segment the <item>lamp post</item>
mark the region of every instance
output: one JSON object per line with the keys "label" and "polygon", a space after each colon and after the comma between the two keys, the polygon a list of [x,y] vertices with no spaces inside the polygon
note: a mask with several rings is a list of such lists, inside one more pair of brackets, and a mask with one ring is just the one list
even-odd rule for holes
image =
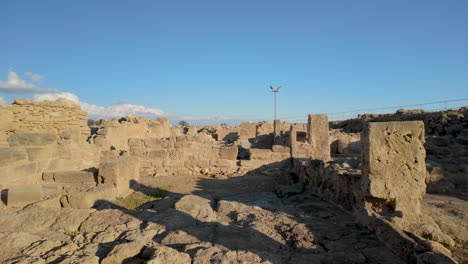
{"label": "lamp post", "polygon": [[270,86],[271,91],[274,93],[274,120],[278,119],[277,118],[276,101],[276,97],[277,93],[281,90],[279,89],[282,88],[282,86],[280,86],[277,88],[276,89],[272,86]]}

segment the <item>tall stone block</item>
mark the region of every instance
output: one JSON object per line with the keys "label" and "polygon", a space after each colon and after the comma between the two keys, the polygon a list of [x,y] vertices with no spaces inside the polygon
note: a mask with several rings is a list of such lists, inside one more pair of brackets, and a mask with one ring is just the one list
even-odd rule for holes
{"label": "tall stone block", "polygon": [[307,139],[311,147],[311,159],[315,159],[324,160],[330,159],[330,142],[329,131],[328,116],[325,114],[311,114],[308,116],[307,133]]}
{"label": "tall stone block", "polygon": [[425,149],[423,145],[425,141],[424,130],[424,123],[421,121],[407,121],[403,122],[375,122],[367,123],[361,135],[362,153],[362,170],[363,176],[362,181],[363,195],[369,205],[401,212],[414,212],[416,213],[420,211],[420,202],[425,193],[426,187],[425,179],[426,175],[425,156]]}
{"label": "tall stone block", "polygon": [[123,195],[127,194],[131,192],[130,188],[130,184],[132,180],[138,181],[139,177],[139,169],[140,167],[138,158],[130,156],[131,157],[120,158],[113,160],[104,162],[100,164],[98,173],[98,177],[99,183],[115,187],[118,193]]}

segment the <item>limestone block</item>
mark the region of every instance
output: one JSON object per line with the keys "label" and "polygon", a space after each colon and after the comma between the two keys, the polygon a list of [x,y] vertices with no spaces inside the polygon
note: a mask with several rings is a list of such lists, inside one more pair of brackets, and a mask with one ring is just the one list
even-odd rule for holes
{"label": "limestone block", "polygon": [[32,161],[49,159],[61,157],[63,158],[69,156],[69,154],[66,150],[62,148],[58,148],[55,146],[48,146],[46,147],[31,147],[25,148],[28,154],[29,159]]}
{"label": "limestone block", "polygon": [[171,159],[166,159],[163,163],[163,167],[178,168],[183,168],[184,166],[184,160],[176,159],[175,160]]}
{"label": "limestone block", "polygon": [[38,183],[40,180],[40,167],[38,162],[28,162],[21,164],[11,164],[10,166],[0,167],[0,182],[4,184],[13,184],[17,183],[26,184]]}
{"label": "limestone block", "polygon": [[7,206],[12,207],[22,207],[27,205],[41,200],[43,195],[41,185],[35,184],[23,184],[19,185],[15,185],[8,188],[7,197]]}
{"label": "limestone block", "polygon": [[273,152],[270,159],[272,161],[282,161],[286,159],[290,158],[290,154],[289,153],[281,152]]}
{"label": "limestone block", "polygon": [[238,150],[237,146],[232,146],[234,147],[221,147],[220,150],[220,157],[221,159],[236,160],[238,155]]}
{"label": "limestone block", "polygon": [[[53,179],[55,182],[62,183],[75,183],[90,184],[94,184],[96,183],[93,172],[83,171],[59,171],[57,172],[53,172]],[[43,177],[44,179],[44,174]]]}
{"label": "limestone block", "polygon": [[136,138],[129,138],[128,143],[129,146],[132,147],[143,147],[144,145],[143,140]]}
{"label": "limestone block", "polygon": [[168,157],[168,152],[166,150],[162,149],[158,150],[153,150],[149,151],[148,157],[150,158],[157,159],[167,159]]}
{"label": "limestone block", "polygon": [[185,148],[191,148],[192,146],[192,142],[175,142],[174,144],[174,148],[178,149]]}
{"label": "limestone block", "polygon": [[233,168],[237,167],[237,161],[235,160],[217,159],[219,160],[210,160],[210,166],[213,167],[220,167]]}
{"label": "limestone block", "polygon": [[54,182],[54,173],[52,172],[44,172],[42,175],[42,180],[48,182]]}
{"label": "limestone block", "polygon": [[[142,140],[144,145],[146,148],[150,148],[154,149],[162,147],[161,146],[161,141],[157,139],[151,138],[149,139],[144,139]],[[130,140],[129,141],[130,143]]]}
{"label": "limestone block", "polygon": [[148,154],[147,149],[148,148],[140,147],[131,147],[130,150],[131,155],[139,157],[143,157],[147,155]]}
{"label": "limestone block", "polygon": [[110,188],[110,186],[105,186],[101,185],[89,191],[83,192],[77,192],[67,195],[66,198],[61,200],[62,204],[65,201],[64,207],[67,207],[81,209],[85,209],[93,207],[97,200],[113,200],[119,195],[124,195],[129,192],[115,192],[115,188]]}
{"label": "limestone block", "polygon": [[362,152],[362,171],[363,173],[362,184],[365,197],[372,197],[386,201],[395,211],[410,212],[419,212],[420,202],[426,191],[426,185],[425,180],[426,176],[425,153],[424,145],[425,140],[424,133],[424,123],[421,121],[405,121],[403,122],[373,122],[367,123],[361,136]]}
{"label": "limestone block", "polygon": [[14,116],[13,112],[9,110],[5,107],[0,106],[0,121],[1,119],[0,126],[0,131],[4,131],[13,130],[15,129]]}
{"label": "limestone block", "polygon": [[27,151],[25,149],[19,148],[0,148],[0,166],[5,166],[10,165],[15,162],[24,161],[28,159]]}
{"label": "limestone block", "polygon": [[330,142],[329,131],[328,116],[324,114],[311,114],[308,116],[307,131],[307,139],[309,143],[313,145],[311,154],[311,158],[321,160],[321,159],[326,160],[330,159]]}
{"label": "limestone block", "polygon": [[250,159],[253,160],[270,160],[272,152],[272,150],[268,149],[250,149]]}
{"label": "limestone block", "polygon": [[261,167],[270,163],[270,161],[266,160],[241,160],[240,163],[241,166],[244,167],[251,169],[255,169]]}
{"label": "limestone block", "polygon": [[272,146],[272,150],[273,152],[286,153],[290,153],[290,151],[291,151],[289,147],[280,145],[274,145]]}
{"label": "limestone block", "polygon": [[67,140],[65,141],[73,142],[77,143],[85,140],[81,133],[82,131],[79,129],[75,128],[73,129],[68,129],[64,131],[59,135],[62,140]]}
{"label": "limestone block", "polygon": [[184,165],[187,168],[196,168],[194,167],[203,168],[209,168],[210,164],[210,161],[208,160],[185,160]]}
{"label": "limestone block", "polygon": [[50,133],[16,133],[8,138],[8,141],[11,147],[24,146],[42,146],[51,144],[56,142],[58,138],[54,135]]}
{"label": "limestone block", "polygon": [[132,180],[138,181],[139,177],[139,162],[138,158],[130,156],[130,157],[119,158],[117,159],[101,163],[99,167],[98,175],[98,179],[99,183],[113,186],[120,192],[124,193],[128,191]]}

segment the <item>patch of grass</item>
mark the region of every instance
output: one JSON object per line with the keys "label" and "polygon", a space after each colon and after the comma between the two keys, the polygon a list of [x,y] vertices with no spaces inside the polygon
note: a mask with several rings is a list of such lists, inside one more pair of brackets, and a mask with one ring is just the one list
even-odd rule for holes
{"label": "patch of grass", "polygon": [[70,237],[73,237],[79,234],[78,232],[74,231],[70,232],[66,232],[65,234]]}
{"label": "patch of grass", "polygon": [[149,194],[145,194],[141,192],[135,192],[125,197],[120,197],[116,198],[116,204],[127,209],[132,210],[140,210],[140,207],[145,204],[151,201],[156,199],[160,199],[165,197],[170,193],[169,189],[173,187],[169,185],[169,186],[160,187],[158,188],[159,190],[155,192]]}

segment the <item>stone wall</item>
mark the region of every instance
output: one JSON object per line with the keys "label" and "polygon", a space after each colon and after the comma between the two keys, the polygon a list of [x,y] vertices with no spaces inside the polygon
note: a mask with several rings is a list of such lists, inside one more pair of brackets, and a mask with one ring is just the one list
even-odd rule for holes
{"label": "stone wall", "polygon": [[8,146],[7,141],[8,137],[17,133],[32,132],[46,132],[57,136],[67,130],[78,130],[83,137],[88,138],[90,131],[87,125],[87,113],[82,111],[80,107],[65,99],[59,99],[55,101],[50,101],[38,102],[27,99],[15,99],[14,103],[9,105],[0,105],[0,146]]}
{"label": "stone wall", "polygon": [[11,147],[7,148],[0,148],[0,183],[6,188],[13,185],[20,184],[31,184],[41,182],[43,172],[67,170],[79,170],[86,169],[97,166],[100,160],[100,153],[96,147],[85,142],[74,141],[74,137],[68,137],[69,134],[58,136],[48,133],[19,133],[9,137]]}
{"label": "stone wall", "polygon": [[141,162],[141,176],[158,176],[181,175],[198,175],[202,174],[207,175],[235,173],[238,169],[237,159],[238,149],[236,146],[229,147],[218,143],[210,136],[202,133],[195,135],[186,135],[161,139],[154,138],[144,139],[133,138],[129,140],[130,154],[140,158]]}
{"label": "stone wall", "polygon": [[116,149],[119,150],[129,150],[128,140],[131,138],[167,138],[171,136],[171,127],[167,118],[159,118],[155,120],[151,120],[145,117],[129,116],[120,119],[102,120],[98,130],[91,140],[99,147],[104,150]]}

